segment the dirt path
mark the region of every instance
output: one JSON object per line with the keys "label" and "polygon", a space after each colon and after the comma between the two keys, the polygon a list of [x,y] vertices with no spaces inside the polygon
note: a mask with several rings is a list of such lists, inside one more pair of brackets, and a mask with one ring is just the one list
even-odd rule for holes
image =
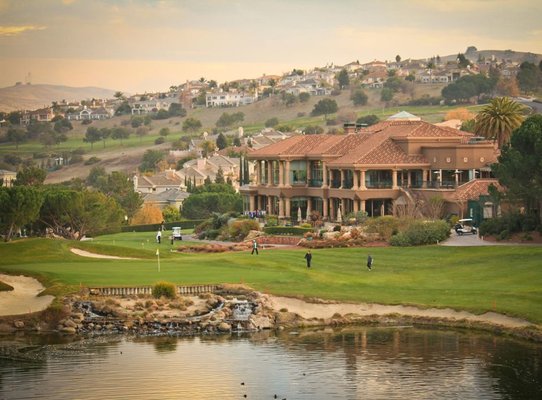
{"label": "dirt path", "polygon": [[75,254],[80,256],[93,258],[108,259],[132,260],[136,260],[137,258],[126,257],[122,257],[93,253],[83,250],[75,248],[71,248],[70,251]]}
{"label": "dirt path", "polygon": [[274,296],[270,296],[272,305],[275,310],[286,309],[290,312],[295,313],[306,319],[316,318],[321,319],[331,318],[336,313],[343,315],[350,314],[356,314],[362,316],[383,316],[391,314],[398,314],[406,316],[435,318],[440,319],[459,320],[503,326],[507,328],[520,328],[534,325],[525,320],[509,317],[501,314],[490,312],[481,315],[477,315],[463,311],[457,311],[450,309],[438,309],[434,308],[426,309],[422,309],[410,306],[393,306],[363,303],[359,304],[347,303],[309,303],[302,300],[291,298]]}
{"label": "dirt path", "polygon": [[0,316],[25,314],[44,310],[50,305],[55,297],[50,295],[36,297],[45,289],[40,282],[33,278],[22,276],[0,275],[0,280],[12,286],[15,290],[6,292],[0,292]]}

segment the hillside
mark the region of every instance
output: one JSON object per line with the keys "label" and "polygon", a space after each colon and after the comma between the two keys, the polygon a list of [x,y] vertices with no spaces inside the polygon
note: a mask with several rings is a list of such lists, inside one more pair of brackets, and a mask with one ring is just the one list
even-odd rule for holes
{"label": "hillside", "polygon": [[59,101],[63,100],[70,101],[77,101],[95,98],[99,99],[106,98],[113,98],[115,91],[107,89],[95,87],[73,87],[56,85],[40,84],[32,84],[30,85],[17,85],[10,87],[0,88],[0,111],[8,112],[23,109],[34,110],[46,106],[50,106],[53,101]]}
{"label": "hillside", "polygon": [[[542,60],[542,54],[538,54],[529,52],[524,52],[509,50],[476,50],[470,49],[472,50],[467,52],[461,51],[470,61],[475,62],[480,58],[487,60],[491,60],[493,56],[496,61],[501,62],[504,60],[520,63],[526,61],[537,64]],[[456,61],[457,54],[450,54],[452,55],[440,56],[442,62]]]}

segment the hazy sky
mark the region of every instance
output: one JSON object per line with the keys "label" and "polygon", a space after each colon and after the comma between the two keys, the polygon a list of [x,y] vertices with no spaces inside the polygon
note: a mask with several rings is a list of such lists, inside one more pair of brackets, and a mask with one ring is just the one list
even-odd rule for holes
{"label": "hazy sky", "polygon": [[30,71],[33,83],[63,84],[73,86],[96,86],[133,93],[145,91],[166,90],[171,85],[202,77],[220,82],[242,78],[253,78],[266,74],[278,74],[296,68],[311,68],[333,62],[340,65],[353,61],[392,60],[399,53],[403,59],[463,53],[470,44],[481,50],[488,49],[526,51],[542,53],[542,0],[536,0],[305,0],[0,0],[0,87],[11,86],[17,81],[23,81]]}

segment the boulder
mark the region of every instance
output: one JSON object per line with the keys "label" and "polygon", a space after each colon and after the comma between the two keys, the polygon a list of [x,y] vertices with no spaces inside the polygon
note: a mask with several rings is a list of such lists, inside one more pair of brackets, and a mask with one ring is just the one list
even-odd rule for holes
{"label": "boulder", "polygon": [[260,330],[263,329],[270,329],[274,326],[270,318],[266,316],[262,315],[252,315],[249,320],[253,327]]}
{"label": "boulder", "polygon": [[68,334],[74,334],[76,333],[76,329],[73,327],[66,327],[66,326],[59,330],[63,333]]}
{"label": "boulder", "polygon": [[24,321],[20,320],[16,320],[15,322],[14,320],[14,327],[18,329],[21,329],[25,327],[25,325]]}
{"label": "boulder", "polygon": [[63,323],[63,324],[65,327],[76,328],[77,326],[77,325],[74,321],[70,319],[66,319]]}
{"label": "boulder", "polygon": [[231,325],[225,322],[221,322],[218,326],[218,330],[222,332],[227,332],[231,331]]}

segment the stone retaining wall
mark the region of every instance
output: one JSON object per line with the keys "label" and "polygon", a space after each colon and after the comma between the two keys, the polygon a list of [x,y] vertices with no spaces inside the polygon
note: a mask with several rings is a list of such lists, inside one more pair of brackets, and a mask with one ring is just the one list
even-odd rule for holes
{"label": "stone retaining wall", "polygon": [[272,244],[289,245],[296,246],[299,242],[301,239],[300,237],[284,236],[261,236],[256,239],[259,245],[266,244]]}
{"label": "stone retaining wall", "polygon": [[[145,286],[141,287],[112,287],[90,288],[90,294],[93,295],[114,296],[143,295],[148,295],[152,294],[152,286]],[[219,285],[194,285],[192,286],[177,286],[177,294],[184,295],[198,295],[204,293],[213,293],[219,289]]]}

